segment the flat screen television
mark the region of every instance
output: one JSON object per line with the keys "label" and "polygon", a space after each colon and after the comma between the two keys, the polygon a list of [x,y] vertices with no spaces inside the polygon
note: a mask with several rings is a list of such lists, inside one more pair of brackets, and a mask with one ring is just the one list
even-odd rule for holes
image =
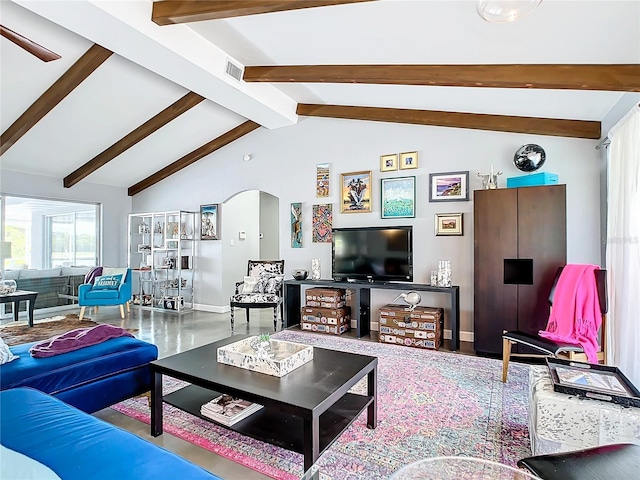
{"label": "flat screen television", "polygon": [[412,234],[412,226],[393,226],[384,227],[334,228],[332,232],[332,268],[334,280],[399,281],[413,281]]}

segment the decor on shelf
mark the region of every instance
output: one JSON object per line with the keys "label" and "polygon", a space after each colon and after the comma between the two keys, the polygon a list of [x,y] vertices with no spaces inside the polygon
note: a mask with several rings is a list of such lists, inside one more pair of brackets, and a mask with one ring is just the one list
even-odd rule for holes
{"label": "decor on shelf", "polygon": [[160,222],[158,221],[154,230],[154,233],[161,234],[162,234],[162,227]]}
{"label": "decor on shelf", "polygon": [[220,240],[220,223],[219,204],[212,204],[210,205],[203,205],[200,207],[201,225],[201,240]]}
{"label": "decor on shelf", "polygon": [[409,311],[413,311],[416,307],[421,301],[421,295],[415,291],[411,291],[406,293],[402,293],[393,300],[394,302],[400,298],[402,298],[409,306]]}
{"label": "decor on shelf", "polygon": [[328,197],[330,193],[330,163],[323,163],[321,164],[317,164],[316,169],[316,197],[321,198]]}
{"label": "decor on shelf", "polygon": [[302,221],[302,203],[297,202],[295,203],[291,203],[291,248],[303,248]]}
{"label": "decor on shelf", "polygon": [[469,171],[462,171],[458,172],[433,173],[429,175],[429,202],[454,201],[469,201],[469,196],[468,181]]}
{"label": "decor on shelf", "polygon": [[492,164],[491,166],[489,174],[482,174],[478,172],[477,176],[481,178],[482,184],[484,190],[497,189],[498,187],[498,176],[504,174],[501,170],[494,174],[494,169]]}
{"label": "decor on shelf", "polygon": [[438,263],[438,287],[451,287],[452,284],[451,279],[451,261],[447,260],[440,260]]}
{"label": "decor on shelf", "polygon": [[479,15],[485,20],[491,23],[506,23],[515,21],[529,14],[540,4],[542,0],[478,0],[476,8]]}
{"label": "decor on shelf", "polygon": [[410,177],[405,177],[381,179],[381,218],[415,218],[415,176]]}
{"label": "decor on shelf", "polygon": [[463,236],[463,213],[444,213],[442,214],[435,214],[435,236]]}
{"label": "decor on shelf", "polygon": [[389,154],[380,156],[380,172],[394,171],[398,169],[398,154]]}
{"label": "decor on shelf", "polygon": [[304,280],[307,278],[308,274],[308,270],[302,269],[297,269],[291,271],[292,277],[296,280]]}
{"label": "decor on shelf", "polygon": [[408,169],[414,169],[418,168],[418,151],[412,152],[406,152],[400,154],[399,167],[401,170]]}
{"label": "decor on shelf", "polygon": [[138,232],[139,234],[143,234],[150,233],[149,225],[147,225],[144,221],[138,225]]}
{"label": "decor on shelf", "polygon": [[315,243],[332,243],[332,204],[324,204],[322,205],[313,205],[312,214],[312,241]]}
{"label": "decor on shelf", "polygon": [[317,280],[321,279],[321,272],[320,261],[318,258],[314,258],[313,260],[312,258],[311,271],[311,279],[313,280]]}
{"label": "decor on shelf", "polygon": [[341,174],[341,213],[371,213],[371,171],[360,171]]}
{"label": "decor on shelf", "polygon": [[513,162],[518,169],[524,172],[532,172],[537,170],[543,166],[546,159],[546,155],[544,149],[540,146],[536,144],[527,144],[520,147],[515,153]]}
{"label": "decor on shelf", "polygon": [[0,295],[5,295],[15,293],[17,289],[17,284],[15,280],[1,280],[0,278]]}

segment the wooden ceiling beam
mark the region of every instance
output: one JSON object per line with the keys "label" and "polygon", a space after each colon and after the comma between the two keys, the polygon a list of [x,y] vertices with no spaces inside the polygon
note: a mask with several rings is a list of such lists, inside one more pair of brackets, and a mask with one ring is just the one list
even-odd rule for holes
{"label": "wooden ceiling beam", "polygon": [[600,139],[601,125],[599,121],[588,121],[481,114],[420,110],[351,106],[304,104],[299,104],[297,108],[297,115],[307,116],[388,122],[485,130],[518,133],[592,139]]}
{"label": "wooden ceiling beam", "polygon": [[281,0],[277,1],[271,0],[241,0],[185,1],[163,0],[165,1],[154,1],[152,9],[152,21],[159,25],[166,25],[227,18],[300,9],[374,1],[376,0]]}
{"label": "wooden ceiling beam", "polygon": [[0,35],[1,35],[41,60],[45,62],[56,60],[61,58],[61,56],[24,36],[0,24]]}
{"label": "wooden ceiling beam", "polygon": [[113,52],[95,44],[77,61],[48,89],[0,136],[0,155],[2,155],[39,121],[79,85],[105,61],[111,56]]}
{"label": "wooden ceiling beam", "polygon": [[254,122],[249,120],[193,151],[148,177],[128,188],[128,195],[133,196],[148,188],[165,179],[213,152],[229,144],[247,134],[260,127],[260,125]]}
{"label": "wooden ceiling beam", "polygon": [[243,79],[248,82],[342,83],[474,87],[552,89],[590,90],[640,92],[640,64],[581,65],[561,64],[532,65],[528,64],[497,65],[308,65],[286,66],[245,66]]}
{"label": "wooden ceiling beam", "polygon": [[205,99],[203,97],[190,91],[184,96],[115,143],[95,157],[64,178],[63,184],[66,189],[71,187],[104,165],[176,118],[200,103]]}

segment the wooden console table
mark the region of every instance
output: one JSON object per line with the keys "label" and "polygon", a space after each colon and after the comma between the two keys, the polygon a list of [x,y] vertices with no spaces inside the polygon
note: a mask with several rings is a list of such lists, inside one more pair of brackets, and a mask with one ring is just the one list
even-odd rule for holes
{"label": "wooden console table", "polygon": [[443,287],[437,287],[425,284],[386,282],[356,282],[325,280],[285,280],[284,285],[284,299],[285,305],[284,310],[283,329],[300,323],[301,309],[301,286],[306,285],[316,287],[324,287],[349,289],[355,291],[355,304],[360,307],[351,312],[351,318],[356,321],[356,336],[359,338],[370,333],[371,329],[371,314],[370,309],[371,289],[383,289],[407,291],[423,291],[448,294],[450,298],[451,309],[450,324],[452,334],[451,345],[451,350],[455,351],[459,349],[460,335],[459,302],[459,286]]}
{"label": "wooden console table", "polygon": [[28,302],[28,323],[29,327],[33,327],[33,322],[34,306],[38,292],[22,290],[17,290],[13,293],[0,295],[0,303],[13,303],[13,311],[14,321],[18,321],[18,311],[20,302],[24,300]]}

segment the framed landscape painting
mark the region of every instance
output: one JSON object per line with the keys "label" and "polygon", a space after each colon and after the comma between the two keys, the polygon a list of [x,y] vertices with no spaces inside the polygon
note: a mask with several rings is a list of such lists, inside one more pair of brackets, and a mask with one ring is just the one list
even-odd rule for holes
{"label": "framed landscape painting", "polygon": [[410,177],[405,177],[381,179],[381,218],[415,218],[415,176]]}
{"label": "framed landscape painting", "polygon": [[469,201],[469,188],[468,184],[469,176],[469,171],[456,172],[434,173],[429,175],[429,202],[454,201]]}
{"label": "framed landscape painting", "polygon": [[203,205],[200,207],[201,223],[201,240],[220,240],[220,225],[219,204],[212,204],[210,205]]}
{"label": "framed landscape painting", "polygon": [[444,214],[435,214],[435,232],[436,236],[463,236],[463,213],[444,213]]}

